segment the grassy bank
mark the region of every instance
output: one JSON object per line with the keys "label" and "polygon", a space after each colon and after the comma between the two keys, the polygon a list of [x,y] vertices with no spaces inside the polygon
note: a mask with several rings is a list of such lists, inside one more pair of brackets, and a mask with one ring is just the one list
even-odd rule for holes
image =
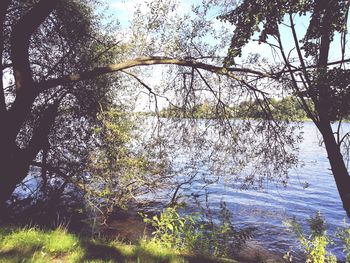
{"label": "grassy bank", "polygon": [[0,262],[98,262],[227,262],[238,263],[237,261],[226,259],[217,259],[185,253],[164,248],[151,242],[142,241],[134,245],[127,244],[117,241],[107,241],[82,237],[69,233],[63,229],[59,228],[55,230],[45,231],[35,228],[10,229],[4,228],[0,228]]}

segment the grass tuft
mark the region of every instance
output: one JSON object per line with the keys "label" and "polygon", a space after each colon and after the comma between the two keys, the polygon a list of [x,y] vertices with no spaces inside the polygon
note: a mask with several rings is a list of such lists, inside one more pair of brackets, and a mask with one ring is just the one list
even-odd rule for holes
{"label": "grass tuft", "polygon": [[[223,262],[218,260],[201,257],[182,254],[178,252],[161,246],[153,242],[147,241],[142,241],[137,245],[126,244],[116,241],[107,241],[83,238],[77,236],[69,233],[64,228],[59,228],[55,230],[47,231],[41,230],[37,228],[24,228],[11,230],[4,228],[0,228],[0,263],[5,262],[33,262],[37,263],[56,262],[84,262],[88,263],[109,262],[123,262],[127,263],[138,262],[146,263],[165,262],[174,263],[197,262]],[[238,263],[235,261],[229,261],[233,263]]]}

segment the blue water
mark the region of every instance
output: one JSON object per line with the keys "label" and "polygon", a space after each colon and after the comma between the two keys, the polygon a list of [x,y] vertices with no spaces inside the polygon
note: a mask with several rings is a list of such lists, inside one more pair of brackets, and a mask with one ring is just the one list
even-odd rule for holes
{"label": "blue water", "polygon": [[[228,208],[233,214],[233,224],[240,226],[255,226],[257,229],[253,242],[281,255],[290,250],[294,251],[295,254],[300,256],[300,248],[290,229],[285,225],[285,221],[294,217],[299,221],[303,228],[307,230],[307,220],[319,210],[325,219],[329,235],[337,241],[330,249],[340,260],[344,260],[342,249],[334,234],[337,228],[343,226],[346,218],[346,214],[343,209],[330,168],[325,148],[320,145],[320,137],[315,126],[310,122],[306,122],[303,129],[304,133],[304,139],[301,143],[299,157],[304,166],[290,170],[290,177],[287,188],[276,184],[270,184],[265,189],[259,190],[240,190],[232,184],[228,184],[221,181],[208,187],[209,199],[209,206],[214,212],[219,210],[221,200],[225,201]],[[201,192],[199,185],[192,187],[190,191],[196,192],[197,194]],[[350,128],[350,124],[345,124],[346,128]],[[307,181],[308,187],[304,188]]]}
{"label": "blue water", "polygon": [[[299,158],[303,165],[289,171],[289,179],[287,187],[275,183],[266,184],[264,189],[256,190],[239,190],[234,182],[229,183],[221,180],[206,187],[209,194],[208,203],[214,214],[219,211],[221,201],[225,202],[228,208],[233,214],[233,224],[240,227],[253,226],[257,228],[252,242],[278,254],[282,255],[291,249],[297,258],[301,257],[300,248],[296,239],[290,229],[286,226],[285,221],[294,217],[306,230],[308,224],[307,220],[319,210],[325,219],[329,236],[335,240],[335,244],[331,247],[331,251],[341,260],[345,260],[341,245],[335,236],[336,229],[344,225],[344,220],[350,223],[342,206],[330,168],[326,151],[320,144],[320,135],[312,122],[304,122],[303,135],[304,139],[300,144]],[[203,185],[200,181],[182,190],[182,193],[196,193],[204,200],[204,194]],[[210,171],[204,165],[195,171],[200,174],[210,175]],[[344,123],[345,131],[350,131],[350,123]],[[197,210],[194,201],[189,209]],[[165,203],[169,201],[169,196],[166,197]],[[308,187],[304,188],[307,182]],[[154,197],[153,193],[150,198]]]}

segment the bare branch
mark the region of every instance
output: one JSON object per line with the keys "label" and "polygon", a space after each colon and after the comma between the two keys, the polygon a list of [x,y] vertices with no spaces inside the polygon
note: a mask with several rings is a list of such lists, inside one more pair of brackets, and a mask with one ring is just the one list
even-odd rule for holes
{"label": "bare branch", "polygon": [[299,44],[298,37],[297,39],[297,34],[295,28],[293,19],[292,14],[289,14],[290,20],[290,24],[293,36],[295,47],[298,55],[302,70],[304,74],[306,81],[309,86],[311,86],[311,82],[307,74],[306,67],[301,51]]}
{"label": "bare branch", "polygon": [[[319,125],[319,121],[316,115],[315,117],[304,98],[301,94],[300,87],[299,89],[298,83],[294,75],[295,71],[292,69],[288,59],[287,58],[285,54],[283,46],[280,35],[278,35],[277,38],[280,47],[281,53],[281,54],[288,69],[287,71],[290,75],[291,77],[291,81],[294,88],[297,93],[298,96],[297,96],[300,100],[301,104],[303,108],[307,113],[310,118],[312,119],[316,126],[318,126]],[[307,83],[304,83],[304,86],[306,90],[307,88],[305,85]]]}
{"label": "bare branch", "polygon": [[139,82],[142,86],[146,88],[149,92],[150,93],[155,96],[157,96],[157,94],[153,92],[153,90],[146,84],[135,74],[128,71],[122,70],[120,71],[132,77]]}
{"label": "bare branch", "polygon": [[217,95],[217,94],[210,85],[198,69],[196,69],[196,71],[202,80],[214,96],[217,100],[218,102],[227,107],[226,103],[223,102]]}

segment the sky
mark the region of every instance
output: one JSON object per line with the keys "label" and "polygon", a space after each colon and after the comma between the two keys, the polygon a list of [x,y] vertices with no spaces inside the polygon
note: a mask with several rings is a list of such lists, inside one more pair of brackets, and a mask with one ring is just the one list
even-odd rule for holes
{"label": "sky", "polygon": [[[151,2],[153,0],[101,0],[102,2],[108,6],[108,13],[112,14],[117,16],[119,21],[124,28],[128,27],[133,16],[133,12],[137,7],[146,8],[147,8],[147,2]],[[179,11],[181,12],[185,12],[185,11],[190,9],[192,4],[200,1],[188,0],[173,0],[177,2],[178,2],[180,6]]]}
{"label": "sky", "polygon": [[[120,22],[120,23],[123,28],[127,28],[129,26],[133,16],[133,12],[137,7],[141,7],[141,9],[147,8],[146,3],[153,0],[102,0],[108,7],[108,13],[116,16]],[[268,46],[264,45],[260,45],[257,41],[250,41],[247,45],[243,50],[244,55],[257,52],[264,55],[269,59],[273,59],[272,55],[271,50]],[[306,31],[309,21],[309,17],[304,17],[300,18],[296,15],[296,31],[300,40]],[[192,4],[199,4],[202,2],[199,0],[173,0],[179,3],[178,13],[182,13],[186,12],[190,10]],[[291,33],[289,29],[285,27],[281,27],[282,37],[285,44],[286,50],[291,50],[293,47],[293,41]],[[339,51],[339,45],[335,44],[331,50],[330,54],[331,60],[337,60],[341,58]],[[213,19],[220,13],[213,11]]]}
{"label": "sky", "polygon": [[[102,0],[108,8],[103,11],[104,13],[118,18],[122,28],[127,31],[133,17],[133,13],[138,6],[142,10],[147,10],[147,3],[153,0]],[[241,63],[251,53],[258,53],[269,61],[281,61],[282,58],[274,56],[274,54],[269,46],[264,44],[259,44],[258,41],[250,41],[243,49],[243,54],[242,58],[236,60],[236,62]],[[297,54],[294,48],[294,42],[290,28],[284,26],[280,26],[280,30],[284,46],[287,54],[291,50],[291,57],[297,57]],[[310,18],[309,16],[300,17],[295,15],[295,22],[298,39],[301,40],[307,29]],[[179,5],[177,10],[180,14],[191,11],[191,4],[200,4],[202,0],[173,0],[178,2]],[[335,40],[330,52],[330,61],[336,61],[341,59],[340,52],[339,36],[335,36]],[[145,82],[151,86],[155,83],[159,82],[160,78],[158,73],[157,75],[144,80]],[[214,18],[221,13],[214,9],[211,14],[213,21],[215,21],[214,25],[219,27],[222,23]],[[222,50],[221,55],[226,55],[227,49]],[[258,39],[258,34],[254,34],[253,39]],[[232,25],[224,25],[227,27],[234,29]],[[272,42],[274,41],[271,37],[268,40]],[[286,19],[286,23],[289,23],[289,19]],[[348,46],[347,49],[349,53],[349,46]]]}
{"label": "sky", "polygon": [[[104,8],[99,9],[98,12],[103,12],[107,17],[110,16],[118,19],[123,29],[127,31],[133,17],[133,13],[136,8],[147,9],[147,2],[151,2],[153,0],[101,0],[104,4]],[[243,57],[246,57],[250,53],[258,53],[269,60],[274,60],[271,50],[271,48],[266,45],[261,45],[256,41],[251,41],[243,48]],[[299,40],[300,40],[306,31],[309,21],[309,17],[296,18],[296,28]],[[173,0],[179,2],[178,13],[184,13],[191,10],[191,4],[200,4],[202,0]],[[293,48],[293,41],[290,30],[286,27],[282,27],[281,30],[285,45],[287,51]],[[330,61],[336,61],[340,59],[339,36],[336,36],[333,46],[330,53]],[[144,81],[151,86],[160,82],[160,78],[161,74],[156,74],[148,78],[144,79]],[[8,84],[11,80],[6,73],[4,76],[4,82]],[[214,11],[212,14],[213,20],[219,13]],[[216,21],[214,26],[219,26],[221,22]],[[350,53],[350,48],[347,44],[347,53]],[[221,54],[225,55],[227,50],[222,50]],[[141,108],[144,108],[145,103],[141,103]],[[228,2],[232,0],[224,0]],[[256,34],[253,38],[257,38]],[[233,26],[229,25],[233,29]],[[148,96],[146,100],[148,102]]]}

